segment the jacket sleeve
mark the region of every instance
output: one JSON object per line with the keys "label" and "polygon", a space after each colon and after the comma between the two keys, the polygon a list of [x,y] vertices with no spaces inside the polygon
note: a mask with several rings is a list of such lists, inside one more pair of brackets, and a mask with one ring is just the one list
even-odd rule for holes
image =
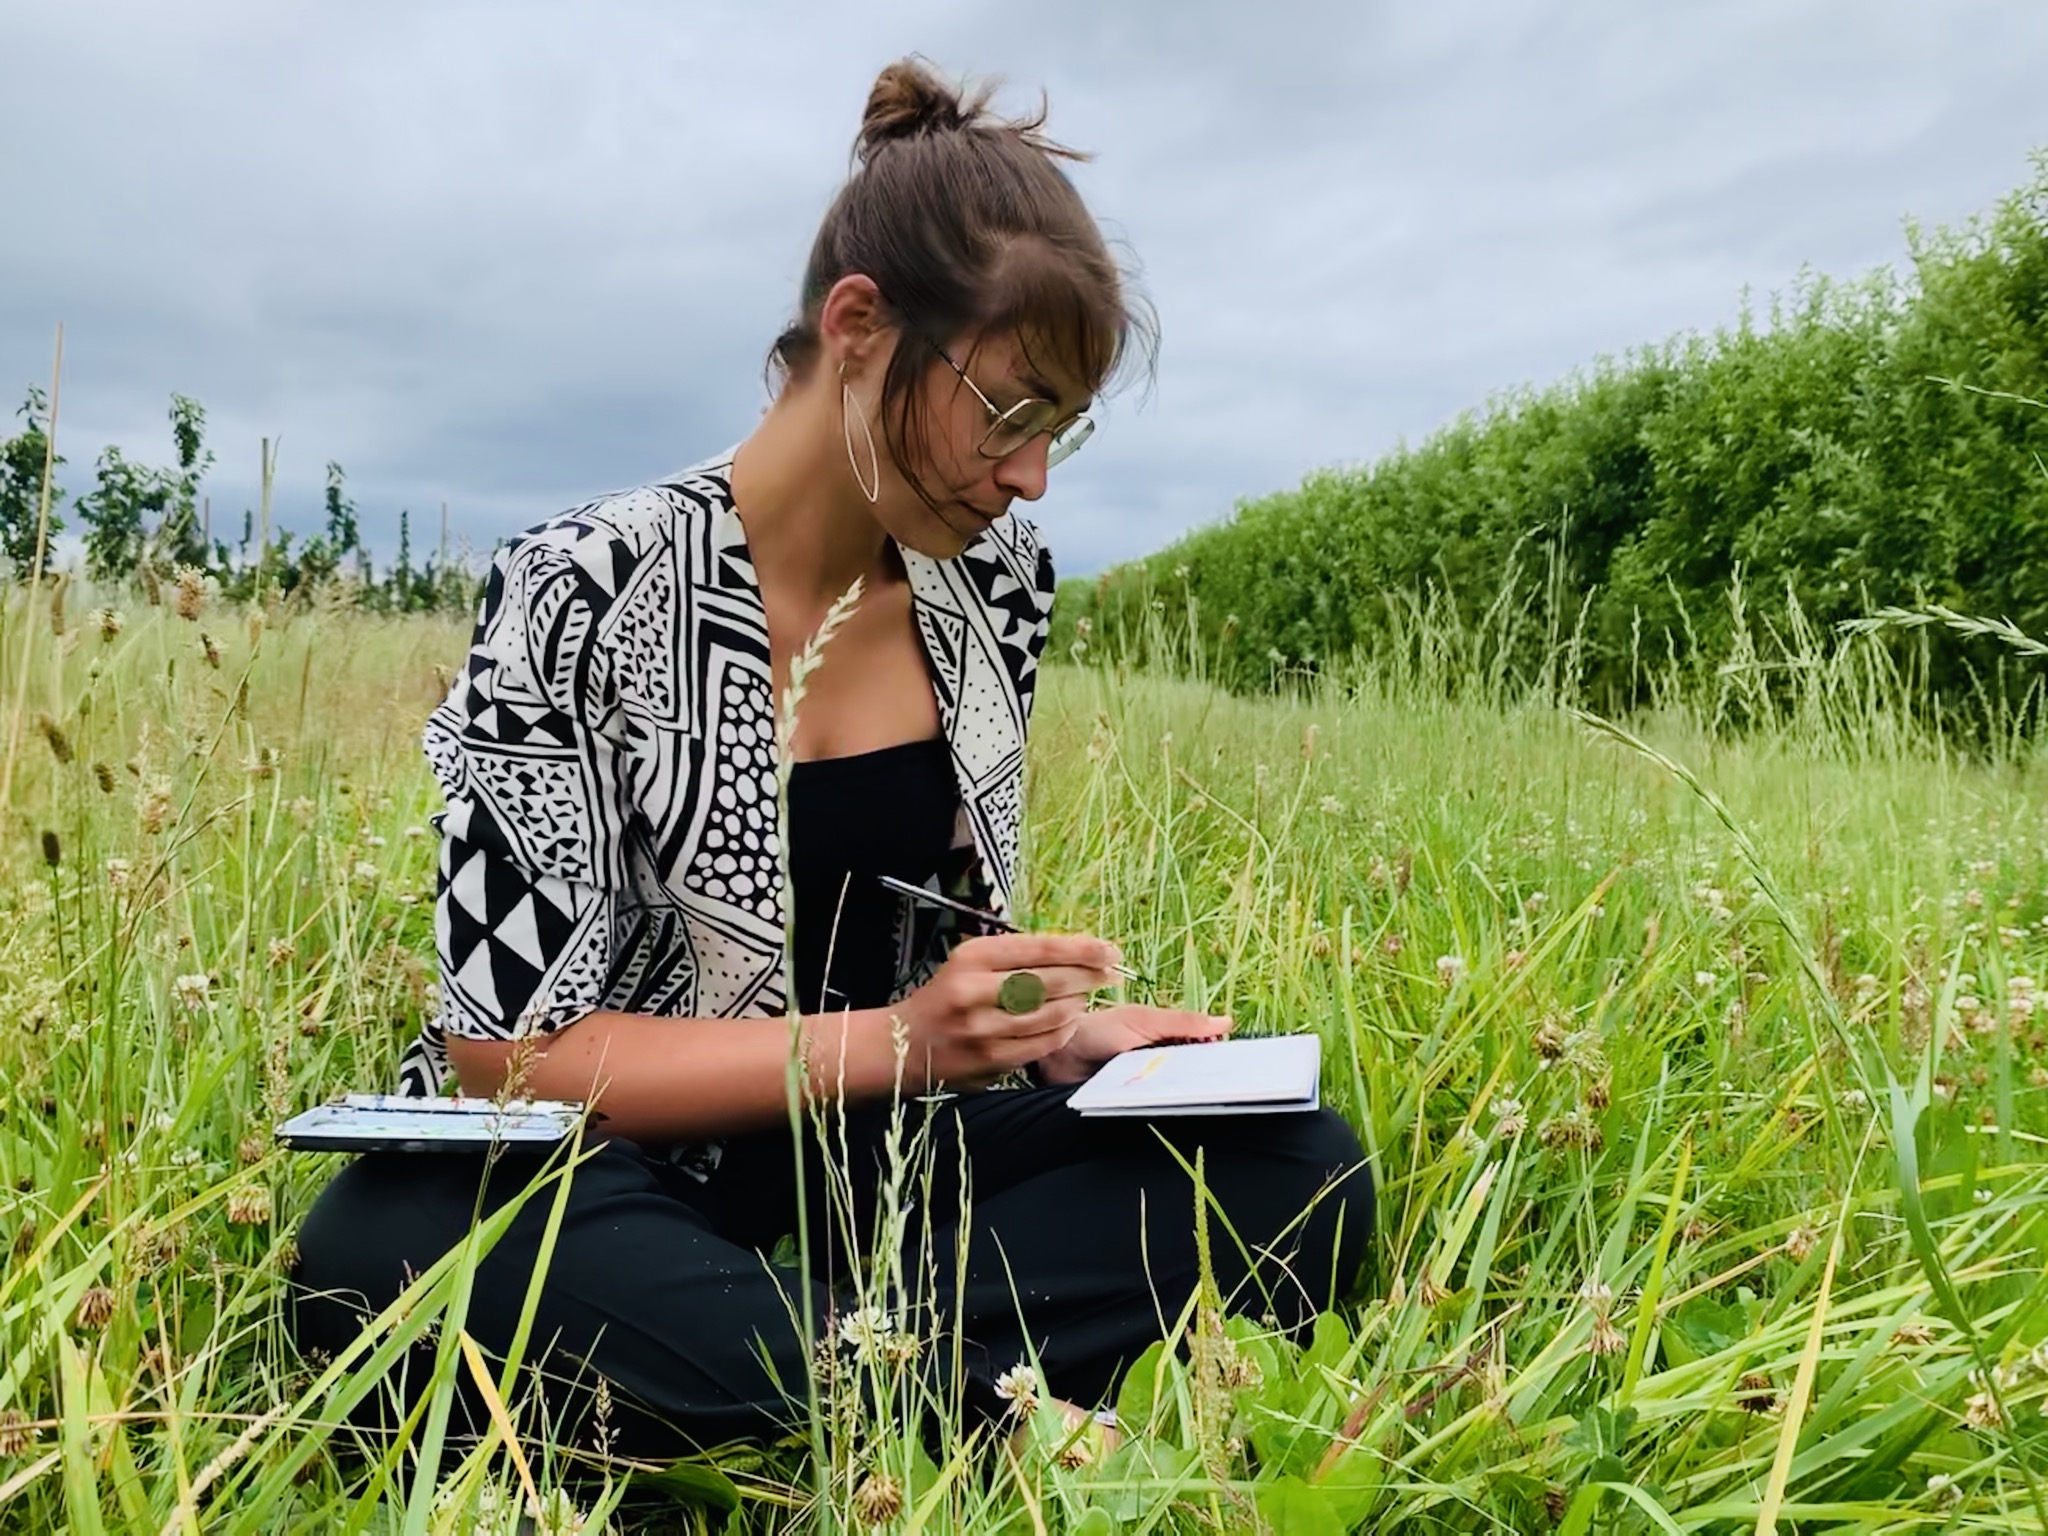
{"label": "jacket sleeve", "polygon": [[616,943],[628,827],[622,760],[626,751],[612,672],[588,578],[559,534],[540,533],[507,548],[494,564],[462,677],[426,725],[424,747],[447,800],[436,821],[443,835],[435,919],[441,974],[440,1027],[446,1034],[494,1039],[559,1028],[602,1006]]}

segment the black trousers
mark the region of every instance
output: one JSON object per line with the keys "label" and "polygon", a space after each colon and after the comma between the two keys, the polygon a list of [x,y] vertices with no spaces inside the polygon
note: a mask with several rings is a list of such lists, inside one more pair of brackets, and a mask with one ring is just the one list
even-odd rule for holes
{"label": "black trousers", "polygon": [[[1352,1286],[1369,1246],[1374,1198],[1356,1135],[1335,1112],[1139,1120],[1084,1118],[1067,1109],[1065,1087],[964,1095],[906,1111],[927,1118],[932,1184],[912,1189],[938,1289],[924,1301],[965,1340],[968,1411],[998,1416],[994,1379],[1036,1349],[1049,1393],[1092,1404],[1180,1312],[1198,1280],[1194,1192],[1187,1170],[1202,1148],[1213,1269],[1230,1307],[1298,1329]],[[720,1166],[702,1183],[617,1138],[576,1171],[526,1358],[543,1357],[552,1437],[590,1443],[591,1390],[602,1375],[610,1396],[609,1443],[618,1454],[659,1458],[735,1439],[769,1437],[797,1424],[808,1362],[792,1314],[800,1281],[794,1268],[773,1269],[763,1254],[798,1221],[794,1159],[786,1129],[727,1140]],[[303,1351],[336,1353],[419,1272],[464,1238],[479,1200],[490,1211],[528,1183],[540,1164],[533,1156],[503,1156],[372,1153],[347,1164],[321,1193],[302,1225],[293,1289],[295,1334]],[[495,1358],[510,1346],[546,1225],[551,1191],[532,1197],[478,1269],[465,1328]],[[890,1109],[885,1105],[850,1109],[827,1128],[836,1162],[844,1132],[857,1243],[873,1231]],[[807,1134],[815,1317],[847,1306],[848,1246],[823,1209],[821,1150]],[[968,1187],[964,1285],[955,1285],[963,1155]],[[456,1417],[476,1433],[486,1424],[479,1405],[459,1397]],[[389,1423],[390,1399],[373,1396],[371,1412]]]}

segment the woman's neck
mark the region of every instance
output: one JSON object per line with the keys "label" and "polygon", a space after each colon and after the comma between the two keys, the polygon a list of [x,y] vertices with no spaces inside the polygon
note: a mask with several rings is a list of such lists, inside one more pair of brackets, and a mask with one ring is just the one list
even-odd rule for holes
{"label": "woman's neck", "polygon": [[859,577],[872,588],[894,562],[885,562],[887,535],[851,478],[836,416],[813,386],[787,387],[735,452],[732,476],[733,499],[746,533],[751,559],[764,594],[771,591],[808,612],[821,612]]}

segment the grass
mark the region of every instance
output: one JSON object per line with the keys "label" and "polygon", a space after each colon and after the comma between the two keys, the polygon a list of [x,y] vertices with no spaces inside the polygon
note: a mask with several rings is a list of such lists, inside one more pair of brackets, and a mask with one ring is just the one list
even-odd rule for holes
{"label": "grass", "polygon": [[[1482,646],[1421,621],[1411,661],[1253,700],[1214,690],[1189,656],[1176,675],[1123,674],[1088,654],[1047,670],[1035,717],[1024,910],[1038,923],[1111,934],[1168,998],[1235,1014],[1242,1030],[1321,1030],[1329,1099],[1360,1126],[1383,1193],[1372,1289],[1299,1347],[1185,1300],[1190,1349],[1148,1356],[1123,1387],[1124,1450],[1070,1467],[1049,1432],[1018,1458],[953,1436],[936,1459],[899,1430],[889,1382],[820,1390],[827,1422],[800,1443],[722,1452],[656,1477],[614,1464],[573,1479],[517,1388],[465,1345],[463,1256],[427,1273],[351,1356],[318,1368],[293,1356],[280,1319],[292,1229],[333,1163],[269,1147],[274,1118],[349,1087],[383,1084],[431,997],[434,790],[415,740],[466,640],[459,625],[332,612],[179,616],[137,605],[117,633],[13,595],[0,636],[0,676],[12,681],[33,633],[27,726],[0,858],[0,1225],[0,1531],[510,1531],[530,1498],[545,1529],[855,1530],[880,1513],[892,1531],[2044,1531],[2048,1018],[2029,979],[2048,968],[2048,772],[2018,735],[1966,758],[1917,723],[1910,693],[1867,640],[1802,638],[1775,727],[1729,732],[1727,700],[1751,675],[1613,730],[1489,670]],[[491,1380],[505,1428],[482,1448],[369,1465],[337,1456],[326,1429],[410,1340],[439,1337],[441,1368]]]}

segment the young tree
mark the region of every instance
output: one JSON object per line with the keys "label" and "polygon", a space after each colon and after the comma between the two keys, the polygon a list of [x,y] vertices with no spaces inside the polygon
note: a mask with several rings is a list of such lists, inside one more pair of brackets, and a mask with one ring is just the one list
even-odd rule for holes
{"label": "young tree", "polygon": [[123,582],[135,574],[146,546],[145,519],[152,514],[161,517],[175,490],[168,477],[162,472],[127,460],[118,447],[110,445],[98,456],[95,487],[78,501],[78,511],[86,526],[85,545],[87,572],[94,581]]}
{"label": "young tree", "polygon": [[149,541],[149,556],[157,565],[171,569],[181,565],[206,566],[210,554],[197,517],[198,486],[215,459],[203,446],[205,411],[196,400],[173,393],[169,413],[177,459],[176,471],[163,473],[169,490],[162,520]]}
{"label": "young tree", "polygon": [[[43,481],[49,449],[47,397],[33,385],[17,415],[25,420],[24,431],[0,444],[0,554],[15,576],[25,579],[33,568]],[[64,493],[53,484],[48,534],[52,541],[63,525],[55,510]],[[65,461],[59,456],[48,466],[52,469]]]}

